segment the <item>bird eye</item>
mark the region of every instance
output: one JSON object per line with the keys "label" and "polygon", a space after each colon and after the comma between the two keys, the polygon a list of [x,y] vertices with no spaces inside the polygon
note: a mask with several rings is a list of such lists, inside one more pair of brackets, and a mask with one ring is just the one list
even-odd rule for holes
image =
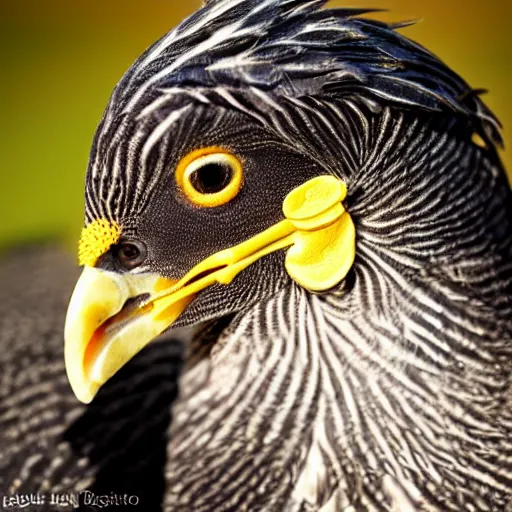
{"label": "bird eye", "polygon": [[146,255],[146,251],[144,245],[139,242],[123,242],[118,245],[116,252],[117,259],[122,267],[128,270],[134,269],[142,264],[144,260]]}
{"label": "bird eye", "polygon": [[241,161],[233,154],[223,148],[215,147],[210,147],[193,151],[185,156],[179,163],[176,170],[176,180],[178,185],[188,199],[195,205],[205,207],[213,207],[222,205],[232,200],[237,195],[241,188],[243,180],[243,170]]}

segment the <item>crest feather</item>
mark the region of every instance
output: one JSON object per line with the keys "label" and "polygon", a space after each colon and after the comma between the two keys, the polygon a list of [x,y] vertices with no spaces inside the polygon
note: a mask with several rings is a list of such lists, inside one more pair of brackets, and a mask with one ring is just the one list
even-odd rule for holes
{"label": "crest feather", "polygon": [[448,112],[468,118],[475,130],[494,143],[502,143],[498,121],[464,80],[423,47],[400,34],[394,30],[410,23],[389,24],[359,17],[375,10],[369,9],[324,9],[325,0],[208,0],[205,5],[147,50],[128,72],[117,89],[119,96],[114,95],[112,108],[144,109],[161,90],[180,89],[186,92],[195,89],[228,89],[258,88],[273,96],[301,97],[306,95],[325,96],[364,96],[388,104],[437,112]]}

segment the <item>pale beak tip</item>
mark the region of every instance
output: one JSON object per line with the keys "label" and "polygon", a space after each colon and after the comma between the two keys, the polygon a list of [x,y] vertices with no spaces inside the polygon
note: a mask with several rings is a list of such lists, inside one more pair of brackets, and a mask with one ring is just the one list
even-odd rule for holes
{"label": "pale beak tip", "polygon": [[89,381],[83,378],[74,379],[68,370],[68,381],[70,382],[71,388],[77,399],[81,402],[85,404],[89,404],[93,400],[97,393],[101,385],[93,381]]}
{"label": "pale beak tip", "polygon": [[78,400],[84,404],[88,404],[92,402],[92,401],[96,395],[99,388],[99,387],[95,390],[90,389],[88,390],[82,390],[80,391],[74,390],[76,396]]}

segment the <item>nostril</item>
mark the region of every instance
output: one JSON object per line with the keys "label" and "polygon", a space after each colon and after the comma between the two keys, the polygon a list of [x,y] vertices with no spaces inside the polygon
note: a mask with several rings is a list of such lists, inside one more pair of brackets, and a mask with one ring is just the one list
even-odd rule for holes
{"label": "nostril", "polygon": [[111,335],[113,332],[117,331],[132,320],[137,315],[135,315],[139,307],[150,298],[150,293],[145,293],[126,300],[121,310],[115,315],[104,322],[102,326],[104,332]]}
{"label": "nostril", "polygon": [[121,312],[125,312],[132,311],[143,304],[150,298],[150,294],[149,293],[145,293],[134,297],[131,297],[124,302]]}

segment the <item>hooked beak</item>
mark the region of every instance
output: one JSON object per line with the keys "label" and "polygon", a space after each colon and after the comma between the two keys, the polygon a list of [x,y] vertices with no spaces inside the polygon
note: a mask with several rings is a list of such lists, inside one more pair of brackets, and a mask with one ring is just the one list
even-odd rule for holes
{"label": "hooked beak", "polygon": [[69,304],[64,330],[65,346],[65,361],[68,378],[77,398],[84,403],[89,403],[102,385],[143,348],[146,344],[164,331],[181,313],[194,297],[189,296],[175,302],[172,308],[168,308],[165,315],[159,315],[163,311],[149,299],[164,290],[170,289],[176,283],[154,274],[124,275],[89,267],[85,267],[77,283]]}
{"label": "hooked beak", "polygon": [[341,203],[346,195],[346,186],[333,176],[319,176],[294,189],[286,198],[283,204],[284,220],[244,242],[210,256],[191,269],[183,278],[176,282],[154,274],[120,274],[91,267],[85,267],[71,298],[65,324],[65,360],[68,377],[73,390],[80,401],[88,403],[93,399],[99,388],[146,345],[172,325],[199,292],[215,283],[228,284],[243,270],[260,258],[278,250],[288,248],[285,263],[288,274],[300,285],[310,290],[319,291],[332,288],[345,277],[352,265],[355,255],[355,229],[351,218]]}

